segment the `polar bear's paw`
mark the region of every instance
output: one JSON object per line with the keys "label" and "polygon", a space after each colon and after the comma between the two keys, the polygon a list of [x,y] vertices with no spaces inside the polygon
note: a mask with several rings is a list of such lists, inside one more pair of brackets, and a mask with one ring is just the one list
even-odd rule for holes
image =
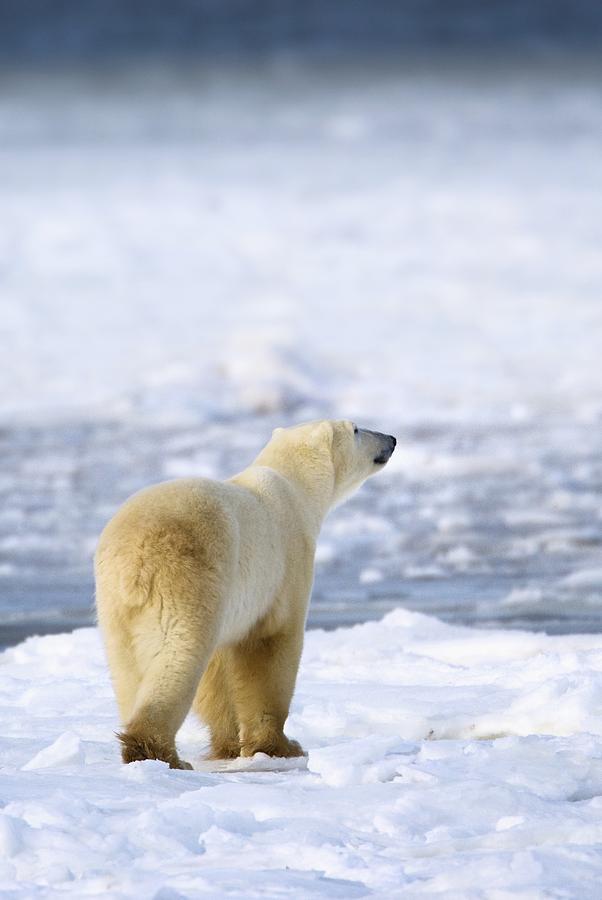
{"label": "polar bear's paw", "polygon": [[192,770],[192,765],[185,761],[181,760],[174,745],[153,737],[137,735],[132,733],[125,732],[116,734],[122,746],[122,761],[126,763],[148,759],[156,759],[166,762],[171,769]]}
{"label": "polar bear's paw", "polygon": [[262,753],[270,757],[285,758],[301,757],[305,755],[301,745],[296,741],[288,738],[283,733],[279,734],[274,733],[244,742],[241,748],[240,755],[243,757],[251,757],[258,753]]}
{"label": "polar bear's paw", "polygon": [[241,753],[241,748],[238,740],[223,740],[225,741],[212,740],[210,753],[207,757],[208,760],[222,760],[235,759],[239,757]]}

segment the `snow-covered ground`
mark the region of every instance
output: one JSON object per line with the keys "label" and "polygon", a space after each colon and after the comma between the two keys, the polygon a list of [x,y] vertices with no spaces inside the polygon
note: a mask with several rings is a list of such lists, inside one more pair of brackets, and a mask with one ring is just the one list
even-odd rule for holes
{"label": "snow-covered ground", "polygon": [[194,67],[60,72],[26,78],[3,71],[0,101],[0,617],[4,623],[91,621],[91,554],[101,526],[129,493],[153,481],[192,473],[225,477],[248,463],[276,426],[320,416],[347,416],[399,436],[398,450],[387,470],[328,521],[319,551],[313,614],[320,621],[351,621],[402,603],[456,620],[544,625],[551,629],[599,628],[602,599],[601,563],[602,271],[600,228],[602,205],[602,81],[598,62],[494,62],[470,67],[434,59],[387,65],[302,67],[284,59],[245,70]]}
{"label": "snow-covered ground", "polygon": [[187,720],[179,735],[180,748],[197,770],[180,773],[154,760],[122,766],[114,736],[116,712],[98,633],[93,628],[30,640],[0,655],[0,892],[3,897],[101,897],[167,900],[202,897],[350,897],[543,898],[598,900],[602,878],[602,635],[550,637],[536,633],[473,630],[398,609],[381,621],[332,632],[309,632],[287,732],[301,740],[309,755],[306,769],[261,771],[215,772],[202,763],[208,735],[193,719]]}

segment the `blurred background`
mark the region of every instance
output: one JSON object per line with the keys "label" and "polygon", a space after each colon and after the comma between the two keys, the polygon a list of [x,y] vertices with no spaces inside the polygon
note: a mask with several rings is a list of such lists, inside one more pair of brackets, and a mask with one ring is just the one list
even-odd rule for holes
{"label": "blurred background", "polygon": [[3,0],[0,23],[0,647],[32,634],[93,622],[92,553],[102,526],[130,493],[152,482],[185,475],[227,476],[246,466],[276,427],[318,417],[352,417],[359,425],[397,434],[399,447],[387,469],[328,519],[319,545],[310,624],[331,627],[375,617],[397,604],[459,622],[572,632],[602,629],[602,255],[602,6],[594,0],[303,0],[97,0]]}

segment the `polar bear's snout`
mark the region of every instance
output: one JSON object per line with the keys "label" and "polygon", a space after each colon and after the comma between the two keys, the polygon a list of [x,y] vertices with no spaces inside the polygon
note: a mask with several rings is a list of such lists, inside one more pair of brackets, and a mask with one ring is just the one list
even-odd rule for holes
{"label": "polar bear's snout", "polygon": [[373,461],[377,465],[383,465],[388,462],[394,451],[397,442],[395,436],[369,431],[367,433],[373,436],[378,442],[378,449]]}

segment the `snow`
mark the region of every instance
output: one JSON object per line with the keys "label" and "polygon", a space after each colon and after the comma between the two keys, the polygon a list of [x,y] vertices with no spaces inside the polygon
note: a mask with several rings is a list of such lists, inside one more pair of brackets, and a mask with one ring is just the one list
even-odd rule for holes
{"label": "snow", "polygon": [[309,758],[266,770],[265,757],[219,770],[202,760],[208,734],[190,717],[180,732],[178,745],[197,771],[172,771],[156,760],[123,766],[118,759],[116,711],[98,632],[91,628],[61,635],[31,638],[0,656],[0,797],[0,891],[6,897],[25,898],[52,896],[131,898],[260,897],[321,897],[598,898],[602,868],[602,635],[547,636],[539,633],[473,630],[397,608],[380,621],[331,632],[309,631],[287,731],[303,743]]}

